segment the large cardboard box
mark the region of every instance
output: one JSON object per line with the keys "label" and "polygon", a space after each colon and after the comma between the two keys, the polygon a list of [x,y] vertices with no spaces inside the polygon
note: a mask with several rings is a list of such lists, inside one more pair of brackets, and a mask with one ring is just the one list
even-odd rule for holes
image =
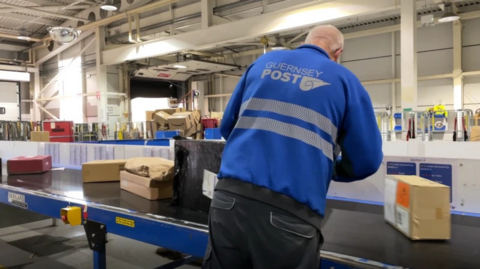
{"label": "large cardboard box", "polygon": [[120,171],[123,171],[125,166],[126,160],[98,160],[89,162],[82,164],[82,171],[83,183],[99,182],[103,182],[120,181]]}
{"label": "large cardboard box", "polygon": [[203,139],[204,134],[203,133],[203,127],[201,123],[197,123],[196,126],[196,130],[195,139]]}
{"label": "large cardboard box", "polygon": [[152,111],[146,111],[146,121],[153,120],[154,120],[154,114],[157,112],[161,111],[166,113],[170,115],[175,114],[173,113],[185,111],[185,109],[183,108],[170,108],[168,109],[159,109]]}
{"label": "large cardboard box", "polygon": [[121,189],[125,190],[150,200],[155,200],[171,198],[173,195],[173,180],[163,181],[156,181],[149,178],[140,176],[124,171],[120,172],[121,182]]}
{"label": "large cardboard box", "polygon": [[31,134],[31,138],[30,141],[39,142],[50,142],[50,135],[48,131],[33,131],[29,134]]}
{"label": "large cardboard box", "polygon": [[193,117],[191,112],[177,112],[169,117],[168,119],[169,129],[172,130],[188,130],[194,126],[194,122]]}
{"label": "large cardboard box", "polygon": [[161,127],[167,127],[168,125],[168,118],[172,115],[163,111],[159,111],[154,114],[154,121]]}
{"label": "large cardboard box", "polygon": [[415,176],[388,175],[385,182],[385,198],[384,213],[386,221],[412,240],[447,240],[451,238],[450,191],[449,187],[430,180]]}
{"label": "large cardboard box", "polygon": [[193,109],[192,114],[194,121],[194,123],[200,123],[201,119],[201,111],[199,110],[194,110]]}

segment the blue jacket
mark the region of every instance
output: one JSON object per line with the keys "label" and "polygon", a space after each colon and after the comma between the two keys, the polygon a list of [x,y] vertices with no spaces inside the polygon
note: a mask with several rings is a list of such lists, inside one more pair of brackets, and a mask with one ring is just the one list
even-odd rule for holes
{"label": "blue jacket", "polygon": [[[331,60],[326,52],[318,47],[310,45],[304,45],[293,51],[273,51],[262,56],[246,70],[233,93],[225,110],[220,132],[227,142],[223,153],[221,167],[217,178],[231,178],[254,184],[286,195],[306,205],[323,217],[330,180],[349,182],[365,179],[377,171],[383,158],[381,138],[370,97],[356,76],[344,67]],[[341,147],[341,156],[337,153]]]}

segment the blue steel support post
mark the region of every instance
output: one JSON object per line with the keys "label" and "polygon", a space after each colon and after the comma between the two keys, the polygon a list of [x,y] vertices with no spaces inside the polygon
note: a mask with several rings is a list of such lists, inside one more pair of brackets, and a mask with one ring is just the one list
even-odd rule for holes
{"label": "blue steel support post", "polygon": [[106,263],[106,244],[102,244],[101,246],[98,246],[98,250],[94,250],[93,253],[94,257],[93,258],[94,265],[94,269],[105,269],[107,268]]}
{"label": "blue steel support post", "polygon": [[93,252],[94,257],[93,258],[94,265],[94,269],[106,269],[106,249],[107,237],[106,239],[107,232],[107,228],[105,224],[88,219],[85,219],[83,224],[89,245],[90,248]]}

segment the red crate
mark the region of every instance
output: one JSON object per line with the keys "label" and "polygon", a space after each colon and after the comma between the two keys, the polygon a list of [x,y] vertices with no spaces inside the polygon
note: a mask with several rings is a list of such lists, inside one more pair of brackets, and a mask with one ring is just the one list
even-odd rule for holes
{"label": "red crate", "polygon": [[214,118],[209,118],[211,119],[202,119],[201,122],[205,130],[206,129],[213,128],[217,128],[218,126],[218,119]]}
{"label": "red crate", "polygon": [[47,171],[51,170],[52,165],[52,161],[51,156],[43,155],[38,156],[22,156],[11,159],[7,161],[7,175],[26,174],[34,174],[43,173]]}
{"label": "red crate", "polygon": [[74,140],[74,125],[73,121],[47,121],[43,122],[43,129],[44,131],[48,131],[50,135],[50,141],[53,142],[73,142]]}

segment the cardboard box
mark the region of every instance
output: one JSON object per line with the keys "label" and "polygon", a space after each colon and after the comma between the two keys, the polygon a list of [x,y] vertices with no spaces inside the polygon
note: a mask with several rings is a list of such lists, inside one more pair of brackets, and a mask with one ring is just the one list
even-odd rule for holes
{"label": "cardboard box", "polygon": [[99,182],[103,182],[120,181],[120,171],[123,171],[125,166],[126,160],[99,160],[95,161],[89,162],[82,164],[82,171],[83,183]]}
{"label": "cardboard box", "polygon": [[52,160],[51,156],[47,155],[41,155],[37,156],[22,156],[10,159],[7,162],[7,175],[31,174],[37,174],[46,172],[51,170],[52,164]]}
{"label": "cardboard box", "polygon": [[154,120],[159,126],[164,127],[168,126],[168,118],[172,115],[163,111],[159,111],[154,114]]}
{"label": "cardboard box", "polygon": [[386,221],[412,240],[446,240],[450,239],[451,233],[450,195],[450,187],[416,176],[388,175],[385,182],[385,199],[384,214]]}
{"label": "cardboard box", "polygon": [[165,181],[156,181],[149,178],[140,176],[130,173],[126,171],[120,171],[121,183],[121,189],[125,190],[150,200],[155,200],[171,198],[173,195],[173,180]]}
{"label": "cardboard box", "polygon": [[169,129],[172,130],[189,130],[193,125],[194,127],[194,121],[191,112],[177,112],[169,117],[168,119]]}
{"label": "cardboard box", "polygon": [[184,133],[185,137],[190,137],[195,135],[197,131],[197,128],[195,123],[193,126],[191,126],[187,131],[186,129]]}
{"label": "cardboard box", "polygon": [[174,114],[175,113],[185,111],[185,109],[183,108],[171,108],[167,109],[159,109],[152,111],[146,111],[146,121],[153,120],[154,120],[154,114],[161,111],[166,113],[170,115]]}
{"label": "cardboard box", "polygon": [[30,141],[39,142],[50,142],[50,135],[48,131],[32,131]]}
{"label": "cardboard box", "polygon": [[220,120],[224,117],[223,116],[224,112],[210,112],[210,118],[216,118]]}
{"label": "cardboard box", "polygon": [[157,131],[159,131],[159,127],[157,123],[155,121],[151,120],[150,121],[146,121],[147,138],[152,139],[153,139]]}
{"label": "cardboard box", "polygon": [[196,123],[200,123],[201,119],[201,111],[199,110],[193,110],[192,113],[193,119],[194,117],[194,122]]}
{"label": "cardboard box", "polygon": [[203,139],[204,134],[203,133],[203,127],[201,123],[197,123],[196,126],[196,130],[195,139]]}

